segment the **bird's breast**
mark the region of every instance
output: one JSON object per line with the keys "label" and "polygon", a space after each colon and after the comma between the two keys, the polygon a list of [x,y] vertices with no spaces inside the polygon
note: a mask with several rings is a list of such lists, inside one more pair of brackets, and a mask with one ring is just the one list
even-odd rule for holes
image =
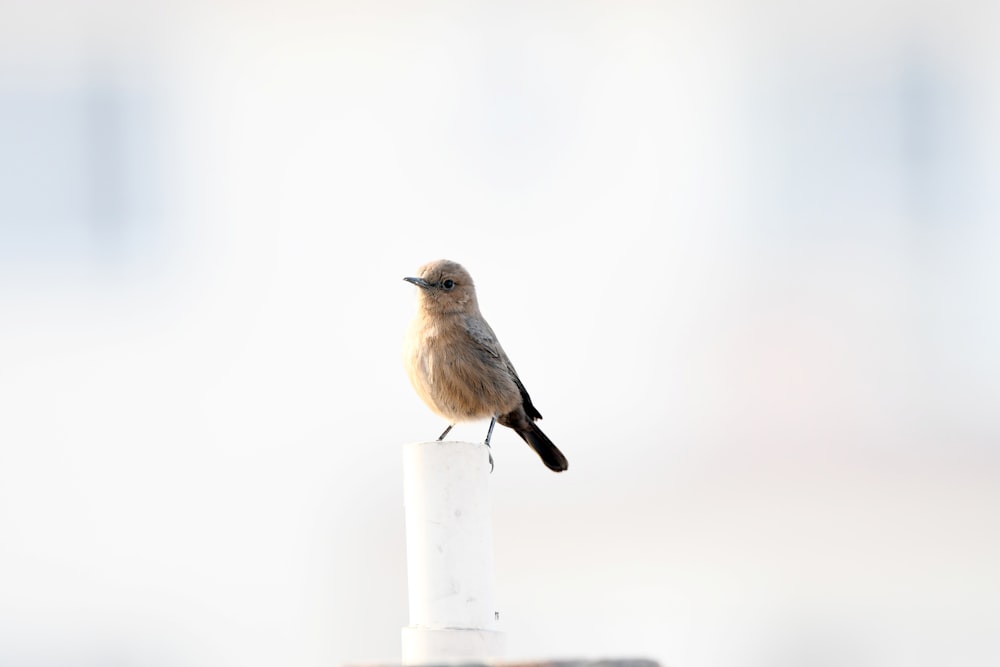
{"label": "bird's breast", "polygon": [[417,393],[432,410],[451,422],[480,419],[506,413],[520,402],[519,392],[505,365],[479,350],[461,326],[443,326],[438,322],[428,322],[418,317],[408,332],[405,348],[406,365],[410,380]]}

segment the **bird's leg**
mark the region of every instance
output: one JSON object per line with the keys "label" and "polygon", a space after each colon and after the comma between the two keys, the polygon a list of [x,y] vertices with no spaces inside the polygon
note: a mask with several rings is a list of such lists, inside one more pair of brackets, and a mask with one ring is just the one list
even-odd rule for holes
{"label": "bird's leg", "polygon": [[496,417],[493,417],[489,426],[485,441],[486,446],[490,448],[490,443],[491,437],[496,421]]}
{"label": "bird's leg", "polygon": [[449,424],[447,428],[444,431],[439,437],[436,441],[442,441],[448,434],[451,430],[453,428],[454,424]]}
{"label": "bird's leg", "polygon": [[[489,450],[491,450],[490,441],[491,437],[496,421],[495,415],[491,420],[485,440],[485,444]],[[489,451],[489,460],[491,467],[491,474],[494,468],[494,463],[491,451]]]}

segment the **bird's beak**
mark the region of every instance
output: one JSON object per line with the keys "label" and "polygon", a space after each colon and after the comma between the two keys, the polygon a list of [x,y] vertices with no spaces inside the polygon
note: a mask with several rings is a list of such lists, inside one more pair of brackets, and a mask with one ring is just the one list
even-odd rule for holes
{"label": "bird's beak", "polygon": [[431,287],[430,283],[423,279],[418,277],[404,277],[403,280],[411,283],[423,289],[426,289]]}

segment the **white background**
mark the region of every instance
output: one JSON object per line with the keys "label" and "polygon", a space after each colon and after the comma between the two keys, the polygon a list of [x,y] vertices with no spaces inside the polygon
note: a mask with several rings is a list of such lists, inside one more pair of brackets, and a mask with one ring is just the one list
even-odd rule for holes
{"label": "white background", "polygon": [[[545,418],[541,426],[569,457],[570,471],[554,476],[510,430],[494,434],[494,511],[498,590],[511,658],[646,656],[677,666],[996,665],[1000,585],[1000,54],[995,3],[480,2],[476,3],[4,1],[0,2],[0,665],[327,665],[398,660],[400,627],[406,624],[400,444],[435,437],[444,426],[413,395],[401,367],[400,340],[415,306],[413,288],[400,279],[433,258],[460,260],[477,279],[480,303]],[[456,427],[457,438],[481,440],[486,423]]]}

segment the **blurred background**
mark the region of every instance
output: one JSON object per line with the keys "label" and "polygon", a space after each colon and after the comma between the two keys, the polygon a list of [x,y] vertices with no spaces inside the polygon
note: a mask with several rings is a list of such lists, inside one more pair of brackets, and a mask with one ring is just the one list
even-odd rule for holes
{"label": "blurred background", "polygon": [[[400,346],[416,297],[402,277],[440,256],[460,261],[476,276],[481,305],[546,419],[542,426],[572,462],[568,473],[553,476],[510,430],[494,434],[493,501],[500,610],[511,658],[648,656],[674,667],[747,666],[996,665],[1000,627],[1000,134],[1000,4],[983,2],[406,2],[0,0],[0,666],[327,665],[398,660],[400,627],[407,624],[400,445],[436,437],[444,425],[417,400],[402,371]],[[455,438],[480,440],[486,423],[456,427]]]}

